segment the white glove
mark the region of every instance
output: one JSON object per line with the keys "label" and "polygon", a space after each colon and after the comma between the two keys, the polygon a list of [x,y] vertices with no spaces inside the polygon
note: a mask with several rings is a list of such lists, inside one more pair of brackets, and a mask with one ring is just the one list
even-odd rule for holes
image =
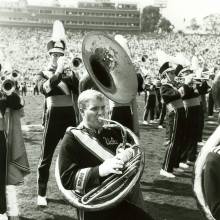
{"label": "white glove", "polygon": [[62,56],[58,58],[57,63],[57,68],[56,73],[58,74],[63,73],[65,60],[64,61],[64,56]]}
{"label": "white glove", "polygon": [[106,176],[113,173],[118,174],[122,174],[122,171],[119,170],[122,169],[124,165],[124,162],[120,159],[116,157],[114,157],[109,159],[108,159],[103,162],[99,167],[99,175],[102,177]]}
{"label": "white glove", "polygon": [[190,75],[186,76],[185,77],[185,84],[188,85],[193,84],[193,77]]}
{"label": "white glove", "polygon": [[118,155],[117,153],[116,158],[120,159],[125,163],[129,161],[134,155],[134,149],[130,148],[126,148],[128,149],[120,149]]}
{"label": "white glove", "polygon": [[181,86],[178,90],[182,98],[184,95],[184,88],[182,87]]}

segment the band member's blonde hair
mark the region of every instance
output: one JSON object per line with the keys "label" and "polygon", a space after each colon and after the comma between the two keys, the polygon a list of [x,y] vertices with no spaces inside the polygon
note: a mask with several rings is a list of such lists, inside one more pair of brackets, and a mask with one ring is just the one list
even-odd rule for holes
{"label": "band member's blonde hair", "polygon": [[105,96],[103,94],[96,90],[90,89],[84,91],[79,95],[78,100],[78,106],[79,110],[82,110],[86,108],[86,105],[90,99],[94,99],[105,100]]}

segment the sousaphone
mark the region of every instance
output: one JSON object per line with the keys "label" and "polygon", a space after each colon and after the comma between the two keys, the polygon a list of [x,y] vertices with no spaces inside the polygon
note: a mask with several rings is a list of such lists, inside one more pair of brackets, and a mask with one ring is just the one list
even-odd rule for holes
{"label": "sousaphone", "polygon": [[105,94],[108,98],[118,103],[128,103],[136,97],[138,85],[137,81],[137,77],[135,73],[135,68],[132,63],[130,58],[123,47],[112,38],[108,36],[101,33],[93,33],[93,32],[86,35],[83,41],[82,48],[82,56],[84,64],[90,76],[101,92]]}
{"label": "sousaphone", "polygon": [[[89,33],[84,37],[82,48],[82,56],[84,64],[93,81],[103,94],[107,96],[110,99],[118,103],[129,103],[136,96],[137,90],[137,78],[134,67],[128,55],[122,47],[112,38],[101,33]],[[142,174],[144,167],[144,153],[140,146],[139,139],[134,133],[117,122],[106,119],[99,119],[107,122],[106,127],[110,127],[113,123],[120,128],[123,134],[123,139],[121,145],[124,149],[131,148],[134,153],[130,159],[125,164],[122,174],[118,175],[114,174],[110,175],[98,186],[83,195],[79,195],[75,190],[66,190],[62,185],[58,167],[59,167],[58,160],[57,161],[55,171],[56,180],[59,188],[66,200],[75,207],[78,208],[92,211],[105,209],[115,205],[121,201],[134,189]]]}
{"label": "sousaphone", "polygon": [[[205,178],[204,174],[206,167],[207,160],[209,153],[213,153],[218,154],[220,147],[220,146],[216,146],[210,147],[205,145],[201,150],[199,155],[198,156],[195,164],[194,175],[193,187],[196,198],[200,209],[206,218],[208,220],[218,220],[213,217],[213,214],[209,207],[208,202],[206,198],[204,187]],[[214,101],[214,102],[218,107],[220,104],[220,73],[218,73],[215,77],[212,87],[212,93]],[[211,135],[210,140],[212,137]],[[211,143],[211,142],[212,141],[208,142]],[[215,179],[211,180],[214,181],[214,180]]]}

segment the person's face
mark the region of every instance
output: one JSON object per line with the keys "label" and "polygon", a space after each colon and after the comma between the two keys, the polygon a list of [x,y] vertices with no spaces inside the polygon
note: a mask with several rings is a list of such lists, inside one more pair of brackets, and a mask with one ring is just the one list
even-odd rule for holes
{"label": "person's face", "polygon": [[59,57],[64,56],[62,53],[54,52],[56,53],[51,53],[50,58],[51,64],[53,68],[56,68],[57,66],[57,62]]}
{"label": "person's face", "polygon": [[175,77],[175,75],[174,71],[170,71],[166,73],[168,78],[170,81],[174,81]]}
{"label": "person's face", "polygon": [[98,98],[95,97],[91,99],[86,103],[86,105],[85,109],[81,110],[82,118],[83,116],[83,121],[87,124],[89,128],[96,129],[101,128],[103,124],[103,121],[101,121],[97,118],[102,117],[104,117],[105,113],[105,105],[104,100],[102,100]]}

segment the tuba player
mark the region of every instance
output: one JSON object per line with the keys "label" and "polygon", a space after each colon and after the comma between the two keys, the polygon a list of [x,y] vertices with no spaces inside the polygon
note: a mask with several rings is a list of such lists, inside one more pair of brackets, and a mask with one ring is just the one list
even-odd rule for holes
{"label": "tuba player", "polygon": [[[68,128],[62,142],[59,158],[59,171],[63,187],[67,190],[74,190],[82,195],[94,187],[99,186],[106,177],[111,174],[121,174],[121,170],[124,165],[124,159],[123,155],[129,156],[133,149],[129,148],[116,153],[116,149],[122,140],[121,132],[115,127],[111,127],[105,128],[99,118],[105,116],[105,98],[103,94],[95,90],[90,89],[82,92],[79,96],[78,101],[78,105],[82,118],[81,124],[76,128]],[[108,220],[131,220],[135,219],[142,220],[146,220],[153,219],[143,210],[143,198],[139,187],[137,186],[123,201],[111,208],[104,210],[92,211],[85,211],[81,209],[77,209],[78,217],[79,220],[99,220],[103,219]],[[84,134],[87,138],[79,138],[78,134]],[[97,139],[97,144],[92,144],[92,140]]]}

